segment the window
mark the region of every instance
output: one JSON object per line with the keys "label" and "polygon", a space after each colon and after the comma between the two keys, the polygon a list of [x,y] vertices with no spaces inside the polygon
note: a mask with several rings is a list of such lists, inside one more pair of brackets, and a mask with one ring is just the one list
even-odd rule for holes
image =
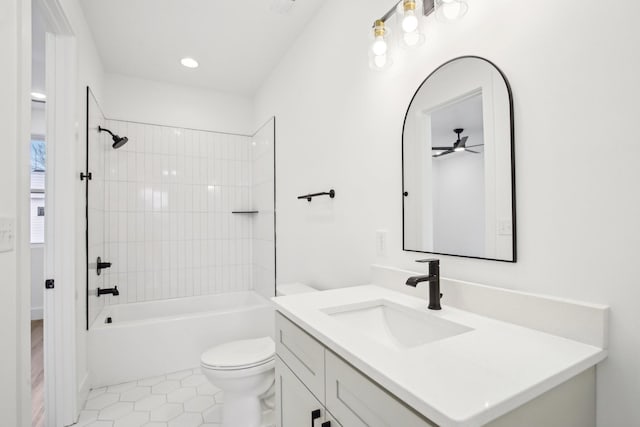
{"label": "window", "polygon": [[45,177],[46,155],[46,147],[44,139],[32,136],[31,145],[31,226],[31,244],[44,243],[45,227],[44,228],[45,202]]}

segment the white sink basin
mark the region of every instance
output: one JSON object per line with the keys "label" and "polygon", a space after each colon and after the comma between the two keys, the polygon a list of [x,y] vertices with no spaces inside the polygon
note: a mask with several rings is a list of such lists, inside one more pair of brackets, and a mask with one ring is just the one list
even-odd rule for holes
{"label": "white sink basin", "polygon": [[326,308],[322,311],[346,326],[352,328],[384,345],[398,349],[406,349],[458,335],[472,330],[471,328],[435,316],[427,312],[429,310],[420,311],[383,299],[347,305]]}

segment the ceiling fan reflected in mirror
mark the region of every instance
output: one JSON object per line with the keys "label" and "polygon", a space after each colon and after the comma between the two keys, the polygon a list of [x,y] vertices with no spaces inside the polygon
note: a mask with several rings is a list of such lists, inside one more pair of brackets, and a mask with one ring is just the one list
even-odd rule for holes
{"label": "ceiling fan reflected in mirror", "polygon": [[464,151],[476,154],[481,153],[468,148],[477,147],[485,144],[479,144],[467,146],[466,143],[468,139],[468,135],[461,138],[461,133],[465,130],[462,128],[457,128],[453,130],[457,135],[457,140],[455,140],[452,147],[432,147],[432,151],[439,151],[439,153],[433,154],[432,157],[436,158],[456,152],[462,152]]}

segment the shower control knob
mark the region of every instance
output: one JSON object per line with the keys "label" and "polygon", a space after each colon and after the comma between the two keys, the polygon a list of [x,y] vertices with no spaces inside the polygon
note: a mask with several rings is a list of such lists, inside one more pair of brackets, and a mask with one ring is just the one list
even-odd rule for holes
{"label": "shower control knob", "polygon": [[103,262],[101,259],[101,257],[98,257],[96,261],[96,271],[97,275],[100,275],[102,269],[110,268],[112,265],[112,263],[110,262]]}

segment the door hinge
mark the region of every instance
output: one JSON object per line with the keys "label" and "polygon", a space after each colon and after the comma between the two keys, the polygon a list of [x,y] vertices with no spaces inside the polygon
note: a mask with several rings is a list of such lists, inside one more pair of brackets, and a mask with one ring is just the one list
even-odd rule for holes
{"label": "door hinge", "polygon": [[55,283],[54,279],[46,279],[45,282],[45,288],[48,289],[54,289],[55,285]]}
{"label": "door hinge", "polygon": [[86,174],[82,172],[81,171],[80,176],[81,181],[85,179],[92,180],[92,174],[93,173],[89,172]]}

